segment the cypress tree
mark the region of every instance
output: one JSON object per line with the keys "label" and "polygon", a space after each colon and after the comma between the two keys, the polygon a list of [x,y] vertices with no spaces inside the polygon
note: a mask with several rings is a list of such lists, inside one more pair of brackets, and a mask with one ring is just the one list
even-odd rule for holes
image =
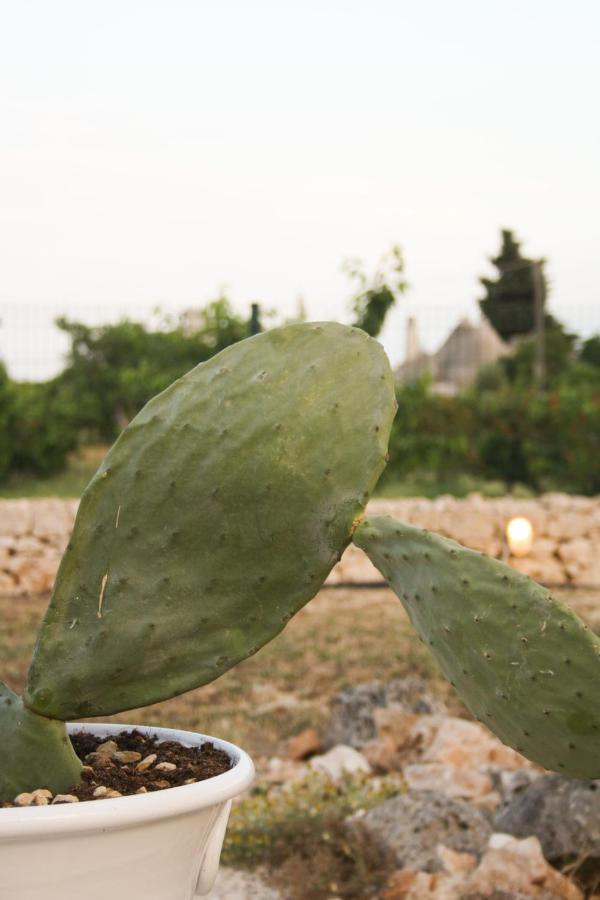
{"label": "cypress tree", "polygon": [[[499,272],[496,279],[484,278],[480,279],[487,295],[478,302],[482,312],[501,337],[507,341],[514,337],[531,334],[535,326],[534,291],[532,272],[532,261],[521,254],[520,243],[515,237],[513,231],[506,229],[501,231],[502,241],[500,254],[490,260]],[[542,269],[541,277],[544,305],[547,297],[547,281]]]}

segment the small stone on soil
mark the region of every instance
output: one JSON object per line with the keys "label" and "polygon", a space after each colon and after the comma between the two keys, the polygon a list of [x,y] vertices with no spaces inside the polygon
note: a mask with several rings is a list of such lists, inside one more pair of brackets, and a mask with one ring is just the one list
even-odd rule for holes
{"label": "small stone on soil", "polygon": [[134,751],[117,751],[113,753],[111,758],[115,761],[123,764],[136,763],[140,761],[142,757],[140,752]]}
{"label": "small stone on soil", "polygon": [[118,751],[118,746],[116,742],[112,740],[109,740],[98,745],[95,752],[100,755],[112,756],[116,752]]}
{"label": "small stone on soil", "polygon": [[231,769],[231,761],[227,754],[209,742],[197,747],[188,747],[175,741],[159,742],[156,737],[135,730],[121,732],[112,740],[104,740],[86,732],[74,733],[71,738],[75,751],[80,759],[85,759],[88,764],[82,767],[82,781],[69,787],[65,793],[52,798],[52,793],[44,788],[21,793],[11,802],[0,802],[0,808],[32,806],[107,799],[152,792],[186,784],[196,783],[223,773]]}
{"label": "small stone on soil", "polygon": [[40,788],[31,792],[30,796],[31,798],[30,803],[24,803],[23,805],[43,806],[48,805],[53,795],[50,791],[44,788]]}
{"label": "small stone on soil", "polygon": [[156,762],[157,756],[156,754],[150,754],[141,761],[136,767],[136,772],[143,772],[148,769]]}

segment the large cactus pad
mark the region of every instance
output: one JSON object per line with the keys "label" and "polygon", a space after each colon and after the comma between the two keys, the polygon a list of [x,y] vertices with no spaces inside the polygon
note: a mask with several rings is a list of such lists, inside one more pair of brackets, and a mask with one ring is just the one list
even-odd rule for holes
{"label": "large cactus pad", "polygon": [[352,528],[383,468],[395,404],[391,369],[381,346],[359,330],[331,323],[287,326],[243,341],[200,365],[148,403],[119,438],[85,492],[34,655],[24,702],[40,714],[63,719],[106,714],[155,702],[211,681],[270,640],[302,605],[314,596],[350,539]]}
{"label": "large cactus pad", "polygon": [[0,800],[10,800],[23,791],[44,787],[56,792],[61,792],[80,780],[82,766],[73,749],[68,737],[64,723],[39,716],[25,708],[20,698],[0,681]]}
{"label": "large cactus pad", "polygon": [[532,580],[501,563],[444,538],[404,524],[388,517],[367,517],[354,533],[355,544],[364,549],[401,599],[419,635],[435,655],[442,670],[475,715],[508,744],[545,767],[579,778],[600,778],[600,641],[574,613]]}

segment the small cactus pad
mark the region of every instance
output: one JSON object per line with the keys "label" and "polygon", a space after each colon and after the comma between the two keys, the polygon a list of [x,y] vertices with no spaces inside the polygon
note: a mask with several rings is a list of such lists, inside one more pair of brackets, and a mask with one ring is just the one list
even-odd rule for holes
{"label": "small cactus pad", "polygon": [[82,765],[75,753],[68,737],[64,723],[39,716],[25,708],[20,698],[0,681],[0,801],[12,800],[19,793],[37,788],[48,788],[54,793],[63,791],[80,780]]}
{"label": "small cactus pad", "polygon": [[376,565],[402,601],[417,632],[435,656],[443,672],[473,713],[507,744],[539,764],[563,774],[581,778],[600,778],[600,639],[566,606],[552,597],[546,589],[502,563],[449,540],[387,517],[366,517],[352,537]]}
{"label": "small cactus pad", "polygon": [[63,719],[106,714],[155,702],[209,682],[268,642],[318,591],[350,539],[352,529],[384,467],[395,403],[392,372],[382,347],[362,331],[334,323],[308,323],[278,328],[238,343],[195,368],[147,404],[120,436],[83,495],[70,544],[65,554],[31,665],[25,701],[35,712]]}

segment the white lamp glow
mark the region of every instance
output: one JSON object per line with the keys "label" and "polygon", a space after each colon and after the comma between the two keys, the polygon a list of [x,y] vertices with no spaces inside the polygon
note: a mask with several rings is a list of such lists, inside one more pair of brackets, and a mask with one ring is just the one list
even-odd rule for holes
{"label": "white lamp glow", "polygon": [[524,557],[530,552],[533,541],[533,528],[531,523],[526,517],[516,517],[509,521],[506,528],[506,535],[511,554],[517,557]]}

